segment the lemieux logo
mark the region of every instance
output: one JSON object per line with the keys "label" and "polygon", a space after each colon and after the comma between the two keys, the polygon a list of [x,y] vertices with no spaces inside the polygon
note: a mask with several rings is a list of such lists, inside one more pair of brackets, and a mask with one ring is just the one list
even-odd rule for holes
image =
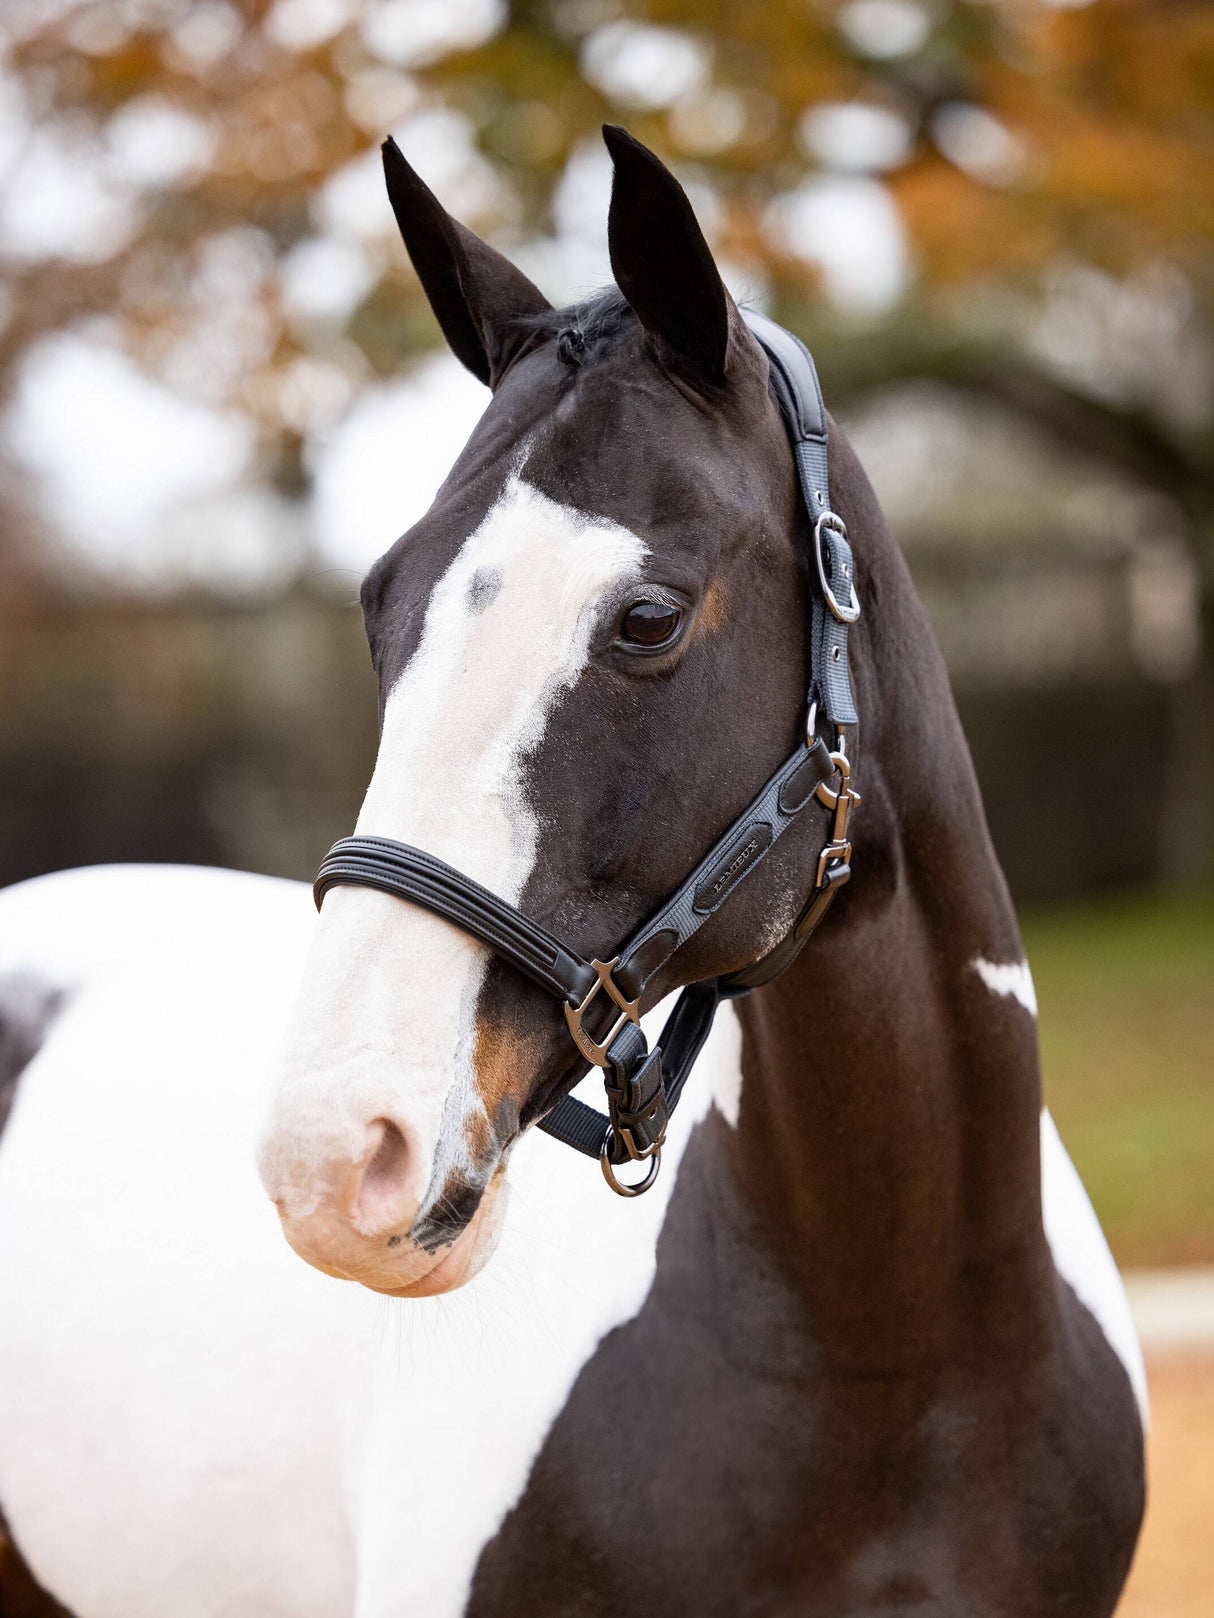
{"label": "lemieux logo", "polygon": [[713,892],[718,894],[758,850],[760,845],[757,837],[752,836],[750,840],[734,859],[730,863],[725,870],[713,885]]}

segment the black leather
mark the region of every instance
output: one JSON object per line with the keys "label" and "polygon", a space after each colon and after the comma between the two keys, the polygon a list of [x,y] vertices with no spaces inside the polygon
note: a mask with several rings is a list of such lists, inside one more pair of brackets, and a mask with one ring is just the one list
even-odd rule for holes
{"label": "black leather", "polygon": [[[640,996],[656,973],[759,864],[781,834],[813,797],[803,789],[809,777],[815,784],[829,779],[833,772],[828,750],[818,737],[809,748],[799,748],[771,777],[754,800],[699,863],[675,894],[624,946],[613,975],[622,992],[631,1000]],[[794,806],[782,808],[781,797]]]}
{"label": "black leather", "polygon": [[[816,368],[807,349],[796,336],[753,309],[742,309],[743,318],[769,357],[769,384],[789,431],[802,493],[811,524],[811,546],[819,543],[819,533],[828,553],[827,576],[834,594],[841,603],[849,599],[854,582],[854,566],[844,527],[821,522],[822,517],[835,517],[830,504],[827,443],[827,418]],[[811,552],[808,570],[811,607],[811,671],[809,701],[818,704],[824,718],[835,724],[850,725],[859,722],[851,691],[848,658],[848,625],[833,615],[819,584],[817,559]]]}
{"label": "black leather", "polygon": [[[794,440],[819,444],[824,455],[827,439],[827,415],[815,366],[807,348],[795,335],[755,309],[747,307],[740,311],[749,328],[767,353],[770,370],[770,385],[790,435]],[[824,476],[820,487],[825,491],[827,486]]]}
{"label": "black leather", "polygon": [[784,778],[777,797],[777,803],[781,812],[789,817],[796,814],[806,805],[816,789],[832,772],[825,746],[818,737],[800,756],[800,764]]}
{"label": "black leather", "polygon": [[700,914],[711,914],[728,896],[731,890],[766,853],[772,842],[771,828],[765,824],[743,826],[696,888],[692,898],[693,911]]}
{"label": "black leather", "polygon": [[[726,979],[693,983],[683,990],[652,1052],[637,1024],[626,1020],[604,1056],[608,1117],[567,1096],[538,1121],[541,1129],[577,1149],[615,1165],[655,1155],[721,1002],[768,982],[791,964],[851,874],[840,853],[822,872],[792,933],[761,960]],[[857,614],[852,554],[843,524],[830,507],[827,456],[827,417],[813,360],[799,339],[754,310],[741,312],[768,355],[770,386],[789,431],[811,530],[808,576],[811,609],[809,711],[841,727],[857,723],[848,667],[848,626]],[[318,909],[333,884],[367,885],[424,907],[470,933],[552,995],[577,1008],[600,981],[594,967],[535,921],[433,855],[387,838],[355,836],[336,843],[320,867],[313,890]],[[638,1002],[655,975],[752,872],[835,769],[828,748],[817,734],[783,763],[667,902],[622,947],[610,981],[626,1002]]]}
{"label": "black leather", "polygon": [[[472,934],[551,994],[575,1006],[598,981],[592,965],[535,921],[433,855],[384,837],[354,836],[335,843],[320,867],[313,889],[318,909],[330,887],[341,884],[365,885],[420,905]],[[759,864],[782,833],[813,799],[813,788],[834,773],[829,753],[819,737],[786,760],[665,905],[624,945],[612,977],[627,1000],[639,1000],[652,978]],[[610,1118],[568,1097],[539,1122],[539,1127],[590,1155],[598,1156],[606,1139],[613,1164],[628,1160],[627,1130],[638,1143],[660,1142],[673,1107],[710,1029],[720,995],[714,983],[685,990],[652,1054],[635,1024],[627,1023],[609,1049],[605,1081]]]}
{"label": "black leather", "polygon": [[613,1045],[610,1064],[605,1075],[605,1089],[609,1110],[608,1156],[613,1165],[646,1157],[661,1146],[669,1122],[671,1107],[665,1088],[663,1051],[660,1044],[649,1052],[641,1030],[630,1023]]}
{"label": "black leather", "polygon": [[535,921],[443,861],[409,845],[380,837],[356,836],[338,841],[324,858],[314,884],[314,897],[318,910],[329,888],[338,884],[371,886],[422,906],[468,931],[557,998],[580,1004],[597,980],[593,968]]}
{"label": "black leather", "polygon": [[[538,1123],[540,1128],[591,1157],[599,1158],[606,1144],[610,1161],[617,1165],[627,1160],[630,1154],[616,1132],[617,1120],[633,1127],[639,1144],[660,1142],[696,1060],[708,1036],[720,1001],[730,995],[715,979],[693,984],[683,990],[664,1026],[657,1044],[633,1079],[633,1089],[621,1097],[623,1075],[610,1074],[605,1084],[612,1113],[609,1118],[574,1097],[565,1097]],[[660,1107],[659,1093],[651,1088],[655,1081],[660,1081]],[[631,1113],[619,1103],[625,1100],[631,1104]],[[620,1055],[627,1060],[629,1052],[625,1049]]]}

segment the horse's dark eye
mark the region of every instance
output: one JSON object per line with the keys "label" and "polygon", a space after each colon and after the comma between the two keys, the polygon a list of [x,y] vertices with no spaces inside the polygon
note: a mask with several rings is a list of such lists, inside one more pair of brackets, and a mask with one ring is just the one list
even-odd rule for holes
{"label": "horse's dark eye", "polygon": [[624,640],[635,645],[650,647],[662,645],[674,637],[682,623],[683,613],[682,608],[658,601],[639,601],[629,608],[623,619],[622,634]]}

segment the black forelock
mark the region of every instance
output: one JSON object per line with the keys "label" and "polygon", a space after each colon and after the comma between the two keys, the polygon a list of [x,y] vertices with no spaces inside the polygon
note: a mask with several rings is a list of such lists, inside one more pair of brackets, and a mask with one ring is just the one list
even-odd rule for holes
{"label": "black forelock", "polygon": [[621,341],[636,328],[637,318],[621,292],[615,286],[603,289],[581,302],[558,309],[549,309],[521,317],[517,323],[520,328],[553,336],[557,340],[558,355],[565,363],[576,366],[592,363],[618,347]]}

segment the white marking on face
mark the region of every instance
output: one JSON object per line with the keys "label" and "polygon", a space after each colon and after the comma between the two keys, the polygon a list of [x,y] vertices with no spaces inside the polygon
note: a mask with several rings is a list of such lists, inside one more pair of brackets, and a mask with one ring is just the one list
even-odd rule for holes
{"label": "white marking on face", "polygon": [[[514,476],[432,591],[420,645],[388,697],[376,766],[356,831],[411,843],[447,861],[510,902],[517,902],[534,864],[539,826],[522,792],[521,763],[540,741],[555,697],[573,685],[586,665],[596,610],[606,591],[637,571],[647,550],[631,531],[556,503]],[[437,1193],[448,1169],[463,1165],[465,1125],[480,1107],[473,1059],[475,1005],[490,955],[483,945],[429,913],[376,891],[340,886],[326,896],[261,1154],[264,1182],[293,1218],[308,1218],[334,1189],[332,1167],[366,1157],[368,1121],[383,1117],[396,1123],[410,1145],[410,1190],[417,1199]]]}
{"label": "white marking on face", "polygon": [[1026,961],[1010,963],[993,963],[981,957],[977,957],[970,963],[992,993],[1013,998],[1035,1017],[1038,1013],[1036,994],[1030,970]]}

